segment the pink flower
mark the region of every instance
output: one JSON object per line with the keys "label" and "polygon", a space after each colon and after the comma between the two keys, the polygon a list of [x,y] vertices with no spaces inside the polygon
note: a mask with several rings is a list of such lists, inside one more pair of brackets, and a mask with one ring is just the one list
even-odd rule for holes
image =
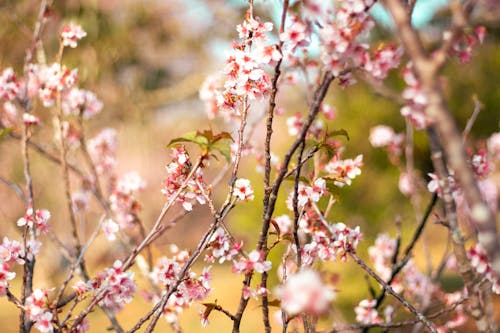
{"label": "pink flower", "polygon": [[20,91],[20,84],[17,82],[16,75],[12,68],[7,68],[1,73],[0,78],[0,100],[11,101],[15,99],[18,95]]}
{"label": "pink flower", "polygon": [[116,234],[119,230],[120,229],[118,224],[111,219],[108,219],[103,222],[102,227],[103,232],[105,236],[108,241],[112,241],[116,240]]}
{"label": "pink flower", "polygon": [[296,114],[288,118],[287,117],[286,123],[288,127],[288,132],[290,136],[297,136],[300,132],[304,124],[304,120],[302,114],[300,113],[296,113]]}
{"label": "pink flower", "polygon": [[76,88],[72,88],[69,92],[63,95],[62,106],[63,110],[66,114],[77,115],[82,115],[84,119],[88,119],[99,113],[103,109],[103,104],[96,96],[93,92],[81,89]]}
{"label": "pink flower", "polygon": [[376,304],[376,300],[372,299],[364,299],[356,306],[354,310],[356,314],[356,321],[363,324],[375,324],[383,322],[378,313],[376,309],[374,308]]}
{"label": "pink flower", "polygon": [[63,26],[60,33],[60,37],[63,45],[66,46],[70,46],[68,47],[74,48],[77,46],[77,42],[81,39],[87,35],[87,33],[83,30],[81,26],[76,24],[72,22],[69,23],[71,24]]}
{"label": "pink flower", "polygon": [[370,131],[369,141],[373,147],[384,147],[389,145],[392,141],[395,134],[394,131],[391,127],[383,125],[379,125],[377,126],[372,128]]}
{"label": "pink flower", "polygon": [[40,332],[45,333],[49,333],[53,332],[53,327],[51,323],[53,316],[51,312],[49,311],[45,311],[40,315],[36,318],[35,325],[35,326]]}
{"label": "pink flower", "polygon": [[26,113],[26,111],[23,115],[23,121],[26,125],[27,126],[34,126],[39,124],[40,123],[40,119],[36,116],[30,113]]}
{"label": "pink flower", "polygon": [[342,187],[345,185],[351,185],[353,179],[354,179],[361,174],[361,167],[363,164],[363,155],[359,155],[354,159],[349,159],[341,160],[337,157],[334,157],[325,167],[325,171],[331,174],[331,176],[337,179],[333,182],[337,186]]}
{"label": "pink flower", "polygon": [[248,254],[248,258],[242,258],[237,262],[233,262],[233,272],[238,273],[248,273],[254,271],[258,273],[262,273],[271,269],[271,261],[264,260],[264,256],[262,252],[254,250]]}
{"label": "pink flower", "polygon": [[93,161],[94,161],[96,167],[97,173],[101,175],[107,173],[112,173],[116,165],[116,152],[118,148],[117,134],[115,129],[110,128],[106,128],[101,130],[97,135],[88,141],[88,149]]}
{"label": "pink flower", "polygon": [[323,284],[317,272],[307,269],[299,272],[288,277],[284,284],[276,289],[275,293],[281,300],[281,308],[290,315],[295,315],[301,313],[306,313],[314,315],[320,315],[324,313],[328,310],[335,295],[332,289]]}
{"label": "pink flower", "polygon": [[37,209],[34,213],[32,208],[28,208],[25,215],[17,221],[17,225],[20,227],[27,225],[31,228],[35,228],[37,234],[44,233],[48,232],[49,226],[48,222],[51,216],[50,211],[43,209]]}
{"label": "pink flower", "polygon": [[245,200],[253,200],[254,198],[254,193],[250,184],[250,182],[248,179],[240,178],[235,181],[233,195],[234,196],[238,199],[242,201]]}

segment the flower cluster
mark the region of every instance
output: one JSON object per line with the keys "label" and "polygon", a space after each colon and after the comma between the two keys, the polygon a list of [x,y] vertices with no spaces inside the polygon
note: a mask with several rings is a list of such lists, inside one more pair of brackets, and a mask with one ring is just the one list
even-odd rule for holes
{"label": "flower cluster", "polygon": [[40,99],[45,107],[51,107],[55,105],[58,94],[68,91],[77,83],[78,80],[77,69],[71,70],[65,66],[58,63],[54,63],[50,65],[43,65],[31,64],[28,69],[28,93],[30,97],[38,95]]}
{"label": "flower cluster", "polygon": [[64,46],[68,46],[72,48],[76,48],[77,46],[77,42],[81,39],[87,35],[87,33],[83,30],[81,26],[74,23],[75,22],[70,22],[70,24],[63,26],[63,27],[60,32],[60,36],[62,43]]}
{"label": "flower cluster", "polygon": [[17,221],[17,225],[21,227],[22,226],[27,226],[36,230],[36,234],[45,233],[48,231],[49,227],[48,221],[50,220],[51,215],[49,211],[44,209],[36,209],[34,212],[32,208],[28,208],[25,215]]}
{"label": "flower cluster", "polygon": [[[205,268],[199,276],[192,271],[188,271],[182,281],[178,286],[173,294],[168,299],[163,313],[166,319],[170,323],[174,323],[178,321],[178,316],[182,313],[183,309],[190,307],[193,302],[200,301],[208,297],[211,291],[210,282],[211,279],[210,268]],[[179,251],[174,245],[173,249],[175,254],[172,258],[162,257],[158,260],[151,274],[153,282],[160,285],[162,290],[169,290],[172,285],[179,279],[183,267],[189,256],[188,251]],[[162,295],[158,294],[147,294],[147,298],[156,303]]]}
{"label": "flower cluster", "polygon": [[0,74],[0,100],[8,101],[12,101],[18,96],[20,89],[20,84],[17,80],[16,75],[12,68],[7,68]]}
{"label": "flower cluster", "polygon": [[263,66],[280,60],[282,56],[275,45],[265,44],[268,40],[267,33],[273,29],[273,24],[269,22],[261,23],[259,19],[248,16],[246,20],[236,28],[241,42],[234,42],[232,50],[227,59],[223,72],[224,80],[214,76],[207,78],[200,91],[200,97],[205,102],[208,115],[212,118],[222,110],[229,111],[224,113],[227,119],[239,114],[245,100],[253,100],[265,96],[270,90],[271,84],[269,75],[264,71]]}
{"label": "flower cluster", "polygon": [[[306,185],[301,181],[298,186],[297,196],[297,200],[299,208],[302,208],[306,206],[310,206],[311,204],[316,203],[320,200],[322,196],[326,194],[326,181],[322,178],[317,178],[311,186]],[[287,205],[290,210],[293,210],[293,197],[294,193],[292,191],[289,195],[287,202]]]}
{"label": "flower cluster", "polygon": [[356,314],[356,321],[363,324],[377,324],[383,322],[379,315],[377,310],[375,308],[376,300],[372,299],[364,299],[356,306],[354,310]]}
{"label": "flower cluster", "polygon": [[188,179],[192,166],[188,153],[183,146],[179,146],[172,148],[172,161],[165,167],[169,177],[164,181],[164,187],[161,192],[169,198],[175,197],[175,201],[182,204],[183,208],[187,211],[191,211],[194,203],[205,204],[206,200],[199,185],[204,186],[203,174],[201,169],[197,169],[192,177]]}
{"label": "flower cluster", "polygon": [[101,130],[97,135],[88,141],[88,150],[91,157],[94,163],[96,170],[99,175],[112,174],[116,166],[116,153],[118,146],[117,135],[116,130],[110,128],[106,128]]}
{"label": "flower cluster", "polygon": [[335,295],[334,291],[328,286],[323,283],[318,273],[310,269],[306,269],[289,276],[283,284],[277,288],[275,293],[281,301],[281,306],[284,311],[291,316],[303,313],[305,313],[317,316],[325,313],[330,307],[331,302]]}
{"label": "flower cluster", "polygon": [[93,92],[87,90],[81,89],[74,87],[65,94],[64,95],[62,101],[62,107],[65,114],[70,115],[82,115],[83,119],[88,119],[99,113],[103,109],[103,104],[96,96]]}
{"label": "flower cluster", "polygon": [[311,241],[304,245],[302,252],[303,261],[306,265],[311,266],[317,258],[324,261],[336,260],[337,256],[343,261],[347,261],[347,254],[350,252],[355,252],[362,235],[359,226],[353,229],[346,226],[344,223],[340,222],[333,224],[328,224],[320,219],[315,220],[311,215],[300,220],[300,226],[305,233],[311,236]]}
{"label": "flower cluster", "polygon": [[[483,26],[479,26],[471,33],[464,34],[453,43],[452,50],[452,55],[456,56],[461,64],[466,64],[470,62],[472,57],[473,50],[477,45],[482,44],[486,35],[486,28]],[[451,38],[451,32],[446,32],[444,38]]]}
{"label": "flower cluster", "polygon": [[338,156],[334,156],[330,162],[325,166],[325,171],[329,173],[329,177],[335,179],[334,184],[337,186],[342,187],[345,185],[351,185],[353,179],[354,179],[361,174],[361,168],[363,164],[363,156],[359,154],[356,158],[352,159],[341,159],[340,160]]}
{"label": "flower cluster", "polygon": [[205,257],[205,262],[213,263],[217,258],[219,263],[223,263],[225,261],[231,261],[239,252],[243,244],[240,242],[231,245],[231,241],[226,232],[222,227],[218,227],[212,235],[207,246],[207,250],[210,251]]}
{"label": "flower cluster", "polygon": [[257,250],[253,250],[253,251],[249,253],[247,258],[243,257],[237,261],[233,261],[233,265],[232,268],[233,272],[241,274],[242,273],[248,273],[254,271],[258,273],[263,273],[271,269],[271,262],[265,259],[263,253]]}
{"label": "flower cluster", "polygon": [[472,265],[480,276],[485,277],[492,285],[492,289],[495,294],[500,294],[500,280],[496,279],[485,251],[479,243],[474,246],[470,248],[467,254]]}
{"label": "flower cluster", "polygon": [[53,316],[51,312],[47,309],[48,295],[48,291],[40,289],[35,289],[31,295],[26,298],[25,305],[25,309],[29,319],[35,323],[35,327],[42,333],[51,333],[54,329],[51,322]]}
{"label": "flower cluster", "polygon": [[[336,76],[340,74],[347,68],[351,66],[358,67],[363,65],[369,58],[367,55],[367,46],[358,42],[358,37],[366,33],[372,29],[374,25],[373,21],[366,10],[373,4],[372,0],[352,0],[348,1],[343,1],[340,5],[334,19],[328,19],[320,31],[321,47],[321,59],[325,67],[329,70]],[[376,63],[369,69],[375,72]]]}
{"label": "flower cluster", "polygon": [[131,226],[138,220],[137,215],[141,209],[141,207],[134,194],[144,189],[146,185],[145,181],[140,176],[137,172],[129,172],[120,177],[117,182],[115,187],[112,192],[109,199],[112,209],[119,225],[126,228]]}
{"label": "flower cluster", "polygon": [[369,58],[367,55],[367,60],[363,64],[363,69],[369,73],[373,77],[377,80],[382,80],[386,78],[390,70],[399,67],[400,60],[403,53],[402,48],[399,48],[394,45],[388,45],[379,49],[374,53],[373,58]]}
{"label": "flower cluster", "polygon": [[121,261],[116,260],[112,267],[107,268],[96,276],[96,278],[90,280],[86,283],[80,281],[72,287],[80,294],[87,292],[96,295],[103,293],[104,295],[98,304],[105,307],[114,313],[121,311],[123,309],[124,305],[131,302],[137,289],[134,279],[134,273],[123,270]]}
{"label": "flower cluster", "polygon": [[402,93],[402,97],[405,99],[406,103],[400,110],[402,116],[410,120],[414,127],[419,130],[426,128],[431,122],[431,121],[425,113],[425,109],[428,102],[427,97],[423,91],[421,85],[413,71],[413,64],[408,63],[403,72],[403,78],[407,86]]}

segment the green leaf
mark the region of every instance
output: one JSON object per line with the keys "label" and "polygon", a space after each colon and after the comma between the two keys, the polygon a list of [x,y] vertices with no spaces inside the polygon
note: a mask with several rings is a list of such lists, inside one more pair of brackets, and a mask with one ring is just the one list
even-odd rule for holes
{"label": "green leaf", "polygon": [[168,144],[167,147],[171,147],[179,143],[187,142],[191,142],[196,144],[200,146],[202,148],[206,148],[209,142],[207,138],[207,137],[204,136],[195,131],[191,131],[191,132],[186,133],[180,137],[172,139]]}
{"label": "green leaf", "polygon": [[220,139],[219,140],[215,142],[210,146],[210,150],[215,150],[219,152],[222,156],[224,156],[227,162],[230,163],[231,159],[231,148],[230,144],[228,140],[224,140]]}
{"label": "green leaf", "polygon": [[351,140],[350,139],[348,132],[344,129],[340,129],[338,130],[334,130],[327,133],[327,138],[329,138],[337,136],[345,136],[347,140]]}
{"label": "green leaf", "polygon": [[12,128],[4,128],[0,130],[0,139],[1,139],[5,136],[12,131]]}

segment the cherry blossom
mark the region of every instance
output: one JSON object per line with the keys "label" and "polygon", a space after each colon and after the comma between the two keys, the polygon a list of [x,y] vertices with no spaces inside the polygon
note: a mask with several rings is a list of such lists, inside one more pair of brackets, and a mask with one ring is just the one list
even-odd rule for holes
{"label": "cherry blossom", "polygon": [[324,284],[321,280],[317,272],[307,269],[299,272],[288,277],[284,284],[276,289],[275,293],[281,301],[281,308],[290,315],[294,315],[302,313],[306,313],[314,315],[320,315],[326,312],[330,307],[330,303],[334,298],[335,294],[332,289]]}
{"label": "cherry blossom", "polygon": [[354,159],[348,159],[340,160],[338,157],[334,156],[332,160],[325,166],[325,171],[335,178],[335,185],[341,187],[345,185],[351,185],[353,179],[354,179],[361,174],[361,167],[363,164],[363,155],[359,155]]}
{"label": "cherry blossom", "polygon": [[119,177],[116,184],[109,199],[110,200],[111,208],[115,214],[118,224],[124,228],[131,227],[138,219],[137,215],[141,210],[141,206],[135,196],[137,193],[145,188],[146,183],[137,172],[129,172]]}
{"label": "cherry blossom", "polygon": [[2,71],[0,78],[0,100],[11,101],[15,99],[18,95],[20,91],[20,83],[16,80],[16,75],[12,68],[7,68]]}
{"label": "cherry blossom", "polygon": [[251,186],[250,182],[248,179],[240,178],[235,181],[233,195],[234,196],[239,200],[244,201],[249,200],[253,200],[254,198],[254,193]]}
{"label": "cherry blossom", "polygon": [[370,131],[369,141],[373,147],[384,147],[389,145],[392,141],[395,134],[394,130],[391,127],[383,125],[379,125],[377,126],[372,128]]}
{"label": "cherry blossom", "polygon": [[14,103],[8,102],[4,102],[3,106],[4,107],[0,109],[0,125],[3,127],[8,128],[12,127],[17,123],[18,119],[18,112],[17,108]]}
{"label": "cherry blossom", "polygon": [[356,321],[363,324],[373,324],[382,323],[382,319],[380,318],[378,313],[375,308],[376,300],[372,299],[364,299],[356,306],[354,310],[356,314]]}
{"label": "cherry blossom", "polygon": [[10,240],[6,235],[3,239],[3,241],[0,245],[0,262],[11,263],[15,262],[20,265],[24,264],[24,247],[22,243],[16,240]]}
{"label": "cherry blossom", "polygon": [[123,309],[124,305],[131,302],[136,291],[137,287],[134,280],[134,272],[123,271],[121,261],[118,260],[114,262],[113,267],[107,268],[102,272],[97,275],[98,276],[87,283],[88,289],[92,293],[97,294],[102,291],[105,291],[105,297],[98,303],[115,313],[120,311]]}
{"label": "cherry blossom", "polygon": [[226,261],[231,261],[235,255],[237,255],[242,246],[242,242],[231,245],[231,241],[226,232],[222,227],[218,227],[212,235],[209,241],[208,250],[211,252],[205,256],[205,261],[210,262],[215,262],[216,258],[220,264]]}
{"label": "cherry blossom", "polygon": [[[164,181],[164,186],[161,192],[169,198],[176,195],[175,201],[182,204],[183,208],[187,211],[191,211],[194,203],[205,204],[206,202],[205,198],[199,185],[205,186],[202,169],[197,170],[191,179],[187,179],[192,167],[188,153],[183,146],[172,147],[172,161],[165,167],[169,177]],[[183,186],[185,185],[183,190],[179,193],[177,193]]]}
{"label": "cherry blossom", "polygon": [[49,228],[48,222],[51,216],[50,211],[43,209],[37,209],[33,212],[33,208],[28,208],[25,215],[16,222],[19,227],[26,226],[31,228],[35,228],[37,235],[41,233],[46,233]]}
{"label": "cherry blossom", "polygon": [[116,234],[119,230],[119,225],[111,219],[108,219],[103,222],[102,227],[103,232],[105,236],[108,241],[112,241],[116,240]]}
{"label": "cherry blossom", "polygon": [[88,142],[88,149],[96,168],[97,173],[101,175],[107,173],[112,173],[116,166],[116,153],[118,146],[117,135],[116,130],[109,128],[105,128],[98,133],[95,137],[91,138]]}
{"label": "cherry blossom", "polygon": [[88,34],[83,30],[81,26],[76,24],[72,22],[71,22],[67,25],[63,26],[60,33],[60,37],[64,46],[68,46],[72,48],[76,48],[77,46],[77,42]]}
{"label": "cherry blossom", "polygon": [[63,111],[68,115],[82,115],[84,119],[88,119],[99,113],[103,109],[103,104],[96,96],[93,92],[81,89],[75,87],[70,90],[63,96],[62,105]]}
{"label": "cherry blossom", "polygon": [[239,261],[233,261],[233,272],[238,273],[247,273],[253,271],[259,273],[263,273],[271,269],[271,262],[264,259],[263,253],[257,250],[254,250],[248,254],[248,258],[240,258]]}

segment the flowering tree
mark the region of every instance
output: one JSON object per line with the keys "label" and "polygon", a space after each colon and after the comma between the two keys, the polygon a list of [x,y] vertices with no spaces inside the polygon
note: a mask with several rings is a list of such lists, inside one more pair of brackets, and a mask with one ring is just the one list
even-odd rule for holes
{"label": "flowering tree", "polygon": [[[78,71],[63,64],[66,48],[75,48],[86,33],[80,25],[71,23],[60,28],[59,49],[52,64],[34,56],[36,52],[44,52],[41,37],[50,12],[51,3],[43,0],[33,34],[33,44],[27,49],[23,74],[6,67],[0,76],[1,136],[19,140],[25,181],[22,186],[2,178],[25,202],[26,211],[17,222],[19,234],[5,236],[0,247],[0,294],[20,311],[19,332],[84,332],[93,329],[89,314],[99,307],[109,319],[112,330],[119,332],[153,331],[162,316],[177,333],[181,331],[179,319],[183,309],[199,305],[202,325],[207,325],[214,311],[225,315],[236,333],[245,323],[245,311],[253,298],[261,305],[264,331],[340,332],[358,330],[411,328],[448,333],[471,320],[481,333],[497,330],[491,310],[492,294],[500,292],[500,247],[496,225],[497,205],[496,185],[488,178],[494,165],[500,158],[500,133],[492,134],[483,150],[466,150],[468,133],[480,108],[479,100],[467,127],[460,133],[448,108],[440,77],[443,66],[450,61],[470,62],[473,50],[485,39],[485,28],[468,25],[478,3],[450,1],[452,22],[437,45],[428,46],[410,22],[416,1],[385,0],[381,3],[391,15],[395,26],[395,41],[384,45],[371,45],[370,33],[376,25],[370,13],[374,0],[324,1],[320,0],[281,1],[278,24],[263,21],[254,14],[254,1],[248,1],[248,10],[222,70],[205,81],[199,92],[209,118],[223,118],[223,128],[196,129],[168,142],[171,154],[163,185],[164,204],[154,223],[143,223],[137,194],[146,184],[138,173],[116,174],[117,131],[107,127],[87,140],[85,121],[98,115],[104,106],[93,92],[78,88]],[[370,82],[374,91],[401,105],[401,114],[406,124],[406,133],[398,133],[384,124],[373,128],[368,136],[373,147],[385,149],[392,163],[400,169],[400,190],[412,200],[418,223],[408,244],[403,244],[401,235],[380,234],[368,251],[369,262],[356,250],[363,237],[359,227],[332,220],[332,208],[342,200],[339,189],[348,187],[362,174],[363,156],[344,156],[344,144],[348,144],[349,130],[328,128],[337,111],[324,101],[332,84],[348,90],[358,79]],[[50,227],[51,212],[36,205],[31,168],[32,149],[60,166],[64,198],[73,243],[68,247]],[[332,315],[337,292],[326,262],[342,265],[342,261],[353,261],[368,278],[370,295],[354,308],[357,324],[344,325]],[[172,255],[156,257],[152,250],[157,239],[202,204],[209,208],[209,225],[195,247],[185,251],[172,246]],[[452,248],[435,271],[426,274],[415,264],[414,249],[433,211],[448,233]],[[61,253],[70,263],[61,285],[40,289],[33,281],[40,248],[50,238],[61,246]],[[237,207],[255,199],[254,189],[263,187],[262,209],[257,244],[244,244],[232,232],[226,217]],[[276,98],[287,89],[304,89],[307,109],[287,116],[286,123],[291,140],[283,157],[272,151],[272,144],[278,134],[275,124],[285,112]],[[210,302],[212,266],[229,262],[233,273],[242,279],[242,289],[232,295],[239,300],[237,308],[229,309],[224,300]],[[119,242],[125,250],[105,269],[89,267],[84,257],[100,232],[111,242]],[[427,185],[422,187],[412,152],[414,131],[426,131],[434,170]],[[54,155],[32,138],[41,126],[38,114],[49,111],[54,119],[59,156]],[[152,307],[139,315],[134,326],[125,328],[115,316],[138,297],[138,289]],[[263,184],[253,183],[239,170],[243,156],[254,156],[263,175]],[[455,271],[463,281],[463,288],[450,293],[443,289],[438,280],[445,268]],[[390,71],[401,68],[406,88],[400,93],[383,84]],[[215,178],[207,176],[214,160],[225,160],[226,165]],[[416,199],[424,190],[433,193],[424,212]],[[95,200],[103,213],[97,218],[89,213],[89,203]],[[280,200],[286,201],[288,214],[278,215],[275,207]],[[263,143],[253,135],[262,122],[266,128]],[[82,153],[85,165],[73,164],[69,156]],[[225,192],[225,200],[219,203],[213,196],[218,187]],[[279,285],[272,285],[268,280],[270,272],[279,274]],[[82,226],[88,219],[93,231],[89,236],[82,232]],[[140,229],[140,240],[130,236],[133,229]],[[271,263],[270,254],[278,252],[280,259]],[[138,287],[137,279],[147,280],[147,287]],[[193,264],[202,263],[205,267],[198,273]],[[466,240],[463,225],[472,231]],[[20,289],[13,288],[15,279],[20,279]]]}

